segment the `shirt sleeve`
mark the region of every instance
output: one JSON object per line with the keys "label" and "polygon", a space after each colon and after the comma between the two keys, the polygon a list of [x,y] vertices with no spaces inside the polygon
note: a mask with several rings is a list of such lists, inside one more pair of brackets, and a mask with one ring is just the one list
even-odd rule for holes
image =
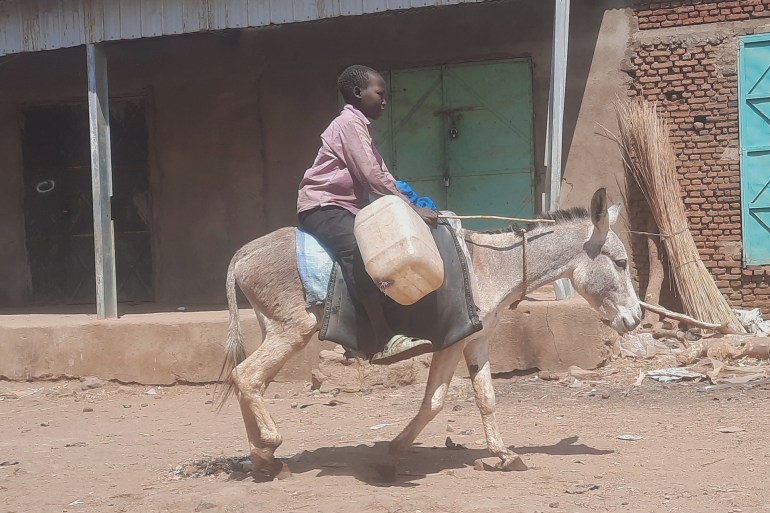
{"label": "shirt sleeve", "polygon": [[373,195],[378,196],[395,195],[405,199],[396,186],[392,175],[380,165],[372,149],[372,140],[367,127],[363,122],[352,122],[344,124],[341,128],[341,142],[343,158],[351,173],[357,180],[368,185]]}

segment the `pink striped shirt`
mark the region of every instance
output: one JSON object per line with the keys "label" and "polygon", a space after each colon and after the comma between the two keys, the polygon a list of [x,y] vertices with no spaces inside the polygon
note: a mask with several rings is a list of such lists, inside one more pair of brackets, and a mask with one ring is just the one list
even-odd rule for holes
{"label": "pink striped shirt", "polygon": [[306,171],[300,184],[296,211],[301,212],[322,206],[333,205],[342,207],[355,214],[370,202],[370,199],[393,194],[402,197],[395,186],[394,179],[373,143],[370,120],[361,112],[351,105],[346,105],[341,112],[321,135],[322,145],[312,166]]}

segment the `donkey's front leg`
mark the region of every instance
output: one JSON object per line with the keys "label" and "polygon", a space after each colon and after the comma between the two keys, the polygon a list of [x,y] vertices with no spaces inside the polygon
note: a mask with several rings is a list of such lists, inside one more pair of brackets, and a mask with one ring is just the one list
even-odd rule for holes
{"label": "donkey's front leg", "polygon": [[495,396],[493,387],[489,362],[489,354],[488,339],[482,337],[467,344],[464,351],[465,359],[473,386],[476,403],[480,411],[488,448],[490,453],[502,459],[497,468],[508,471],[513,470],[524,471],[527,467],[518,455],[506,447],[500,435],[495,416]]}
{"label": "donkey's front leg", "polygon": [[443,408],[450,383],[462,353],[464,343],[460,342],[433,354],[427,383],[423,400],[417,414],[398,436],[390,443],[389,452],[389,462],[381,467],[380,471],[394,472],[397,461],[409,448],[423,429]]}

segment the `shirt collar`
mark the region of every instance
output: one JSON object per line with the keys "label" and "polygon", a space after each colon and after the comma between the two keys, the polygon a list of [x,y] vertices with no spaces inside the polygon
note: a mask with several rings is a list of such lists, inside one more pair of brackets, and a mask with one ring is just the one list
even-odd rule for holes
{"label": "shirt collar", "polygon": [[350,104],[346,104],[343,110],[347,110],[355,115],[360,119],[367,125],[371,124],[370,120],[359,110]]}

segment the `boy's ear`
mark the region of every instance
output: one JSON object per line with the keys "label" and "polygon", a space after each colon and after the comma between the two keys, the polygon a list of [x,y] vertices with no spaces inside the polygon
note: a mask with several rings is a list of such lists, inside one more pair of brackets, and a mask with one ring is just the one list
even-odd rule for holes
{"label": "boy's ear", "polygon": [[362,95],[362,91],[360,87],[356,86],[355,86],[353,90],[353,93],[356,98],[361,98]]}

